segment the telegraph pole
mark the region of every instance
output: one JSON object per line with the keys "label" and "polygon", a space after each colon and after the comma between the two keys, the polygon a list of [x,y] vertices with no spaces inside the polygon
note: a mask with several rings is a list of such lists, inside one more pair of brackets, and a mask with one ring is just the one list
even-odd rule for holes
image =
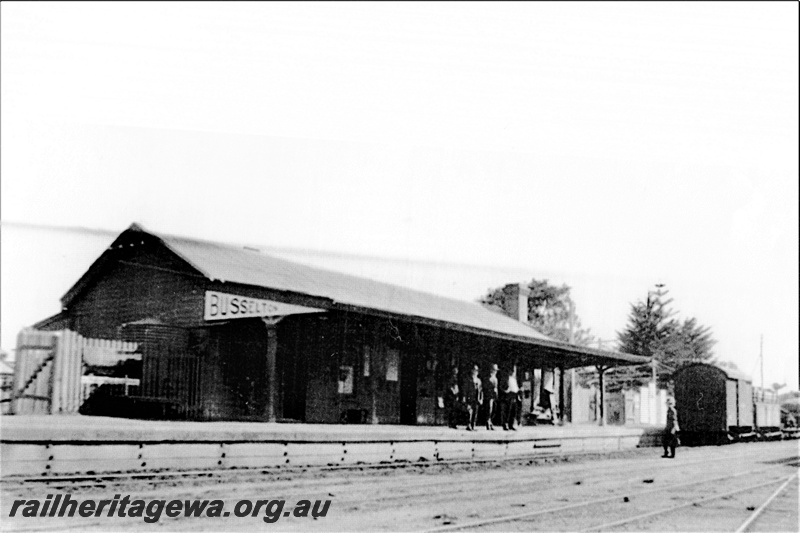
{"label": "telegraph pole", "polygon": [[760,337],[760,363],[761,385],[761,399],[763,403],[765,397],[764,394],[764,383],[763,360],[763,332]]}
{"label": "telegraph pole", "polygon": [[[575,369],[572,367],[569,371],[570,394],[569,399],[569,422],[572,423],[573,415],[574,396],[576,387],[575,382]],[[569,340],[570,344],[574,344],[574,324],[575,320],[574,303],[571,298],[568,300],[569,304]],[[562,423],[564,419],[564,406],[561,405]],[[562,398],[566,397],[565,396],[562,391]],[[562,378],[562,390],[563,388],[563,376]],[[562,367],[562,377],[564,370]]]}
{"label": "telegraph pole", "polygon": [[574,304],[570,298],[569,303],[569,340],[570,344],[574,344]]}
{"label": "telegraph pole", "polygon": [[605,391],[604,374],[608,367],[604,366],[597,366],[599,374],[599,391],[600,395],[599,406],[599,426],[605,426]]}

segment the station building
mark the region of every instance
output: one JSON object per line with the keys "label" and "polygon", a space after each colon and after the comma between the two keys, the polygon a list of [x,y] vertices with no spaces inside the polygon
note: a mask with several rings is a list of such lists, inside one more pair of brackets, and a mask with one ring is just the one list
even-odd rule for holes
{"label": "station building", "polygon": [[120,234],[61,300],[62,312],[35,325],[38,330],[70,329],[90,338],[117,339],[137,343],[139,353],[129,366],[140,380],[136,406],[160,406],[165,416],[196,420],[293,421],[320,423],[443,424],[446,418],[442,399],[454,366],[463,378],[476,363],[483,378],[491,364],[499,364],[502,373],[515,367],[524,395],[523,410],[530,411],[542,389],[554,390],[560,414],[569,419],[569,383],[564,381],[565,369],[595,365],[608,367],[649,362],[647,358],[568,344],[550,339],[523,322],[527,317],[527,298],[524,286],[508,285],[510,307],[502,314],[479,305],[277,259],[256,249],[155,233],[135,224]]}

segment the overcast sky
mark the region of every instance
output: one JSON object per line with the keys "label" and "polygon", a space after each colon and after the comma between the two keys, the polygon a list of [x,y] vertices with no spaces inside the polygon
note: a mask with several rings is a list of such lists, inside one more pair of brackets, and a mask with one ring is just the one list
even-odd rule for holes
{"label": "overcast sky", "polygon": [[[441,280],[479,269],[499,275],[544,275],[575,286],[579,315],[603,339],[624,327],[629,303],[660,282],[672,289],[676,310],[714,328],[717,355],[753,372],[761,333],[765,339],[765,381],[798,384],[798,11],[797,3],[242,3],[181,3],[2,3],[2,221],[122,230],[135,220],[154,230],[209,239],[397,259],[401,262],[372,260],[370,273],[469,300],[477,283],[457,289]],[[53,303],[34,319],[57,312],[60,293],[36,281],[41,269],[26,267],[46,241],[10,247],[3,240],[3,349],[14,347],[10,324],[28,324],[19,287]],[[63,274],[89,266],[63,252],[51,265]],[[396,267],[410,261],[428,263],[425,283]]]}

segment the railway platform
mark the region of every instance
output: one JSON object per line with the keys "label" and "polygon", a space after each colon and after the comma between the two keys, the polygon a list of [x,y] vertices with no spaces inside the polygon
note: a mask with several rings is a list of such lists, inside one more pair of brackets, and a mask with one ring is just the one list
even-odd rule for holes
{"label": "railway platform", "polygon": [[469,431],[438,426],[297,424],[270,424],[251,422],[203,422],[151,421],[72,415],[68,416],[25,415],[0,417],[0,476],[33,476],[82,473],[145,472],[149,471],[320,466],[343,466],[444,461],[479,461],[521,457],[610,452],[655,445],[659,442],[660,428],[581,425],[547,426],[522,426],[517,431],[485,430]]}

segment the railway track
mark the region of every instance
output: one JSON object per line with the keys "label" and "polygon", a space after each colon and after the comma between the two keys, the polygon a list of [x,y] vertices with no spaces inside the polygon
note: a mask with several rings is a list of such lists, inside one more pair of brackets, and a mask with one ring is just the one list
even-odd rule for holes
{"label": "railway track", "polygon": [[[346,465],[328,465],[264,468],[221,468],[183,471],[126,472],[112,473],[26,476],[0,478],[0,487],[13,487],[43,485],[51,489],[78,488],[100,488],[131,483],[144,482],[149,485],[170,484],[180,480],[191,481],[202,481],[213,479],[223,481],[230,476],[260,478],[271,475],[275,481],[291,477],[295,486],[297,476],[336,473],[346,473],[388,470],[459,468],[479,467],[489,465],[515,465],[526,466],[570,462],[576,464],[582,473],[604,469],[607,460],[650,455],[657,453],[657,448],[643,448],[635,450],[616,452],[595,452],[522,456],[472,460],[468,459],[412,462],[402,461],[387,463],[370,463]],[[706,459],[681,463],[686,466],[731,460],[748,455],[746,451],[740,454],[713,459]],[[584,462],[602,458],[603,462],[594,465]]]}
{"label": "railway track", "polygon": [[786,479],[786,481],[774,492],[770,496],[762,505],[755,509],[751,515],[736,529],[735,533],[742,533],[751,529],[753,525],[769,506],[785,491],[792,481],[798,479],[798,474],[794,474]]}
{"label": "railway track", "polygon": [[[637,529],[660,516],[669,517],[694,506],[743,494],[751,496],[755,490],[774,492],[775,486],[786,481],[785,468],[797,469],[797,450],[764,444],[755,455],[751,446],[716,448],[686,449],[676,461],[660,459],[653,448],[634,454],[616,453],[616,459],[568,463],[560,457],[484,461],[481,465],[466,461],[392,465],[395,470],[383,471],[387,465],[307,468],[292,471],[248,470],[173,472],[60,477],[18,478],[12,483],[3,482],[3,488],[24,495],[63,488],[89,498],[96,490],[133,493],[144,498],[193,498],[198,494],[223,500],[227,506],[242,498],[277,498],[290,502],[308,498],[331,498],[338,515],[325,522],[333,530],[355,530],[369,525],[379,529],[392,529],[388,517],[402,517],[404,529],[426,531],[477,530],[497,529],[597,530],[633,527]],[[558,459],[559,463],[532,469],[526,468],[530,462]],[[105,522],[81,521],[81,525],[103,529]],[[560,522],[577,512],[577,521],[562,527]],[[281,523],[286,530],[303,526],[290,520]],[[613,516],[616,520],[597,525],[601,516]],[[61,528],[81,527],[75,522],[63,522]],[[654,501],[648,508],[639,506],[647,497]],[[732,531],[747,517],[743,516],[727,530]],[[738,506],[741,512],[760,501]],[[526,506],[534,511],[510,513]],[[729,474],[732,465],[744,470]],[[664,506],[664,499],[681,500]],[[700,471],[706,474],[703,479],[695,478]],[[670,511],[678,502],[681,509]],[[628,494],[630,503],[621,502]],[[32,524],[18,524],[27,529]]]}
{"label": "railway track", "polygon": [[[49,490],[99,489],[120,488],[154,488],[166,485],[172,487],[159,492],[165,494],[185,491],[187,485],[212,482],[218,484],[233,482],[242,485],[254,482],[269,482],[271,494],[288,500],[315,490],[326,490],[333,485],[353,484],[352,471],[356,470],[369,477],[370,466],[345,467],[306,469],[299,478],[300,471],[244,470],[210,470],[179,472],[144,473],[23,478],[5,480],[3,486],[8,489],[27,487],[45,486]],[[503,484],[513,485],[508,492],[530,489],[535,490],[535,485],[544,483],[551,487],[557,484],[569,486],[582,484],[596,487],[614,482],[617,476],[609,475],[609,461],[575,462],[563,468],[556,476],[545,470],[520,488],[520,481],[507,482],[502,471],[490,474],[485,481],[493,486],[496,494],[504,491]],[[395,475],[369,479],[366,486],[354,491],[348,488],[351,498],[363,504],[379,500],[383,503],[415,497],[425,497],[429,502],[441,499],[441,489],[453,488],[453,481],[449,478],[442,482],[440,477],[422,482],[417,475],[410,490],[393,490],[389,496],[380,496],[382,486],[395,484]],[[470,468],[476,466],[473,462],[453,462],[427,463],[399,465],[397,475],[403,475],[403,467],[444,468]],[[641,466],[627,467],[620,471],[621,475],[634,477],[641,473],[650,474],[653,469],[661,464],[659,459],[653,459]],[[681,468],[693,467],[736,460],[747,453],[715,458],[681,462]],[[518,459],[494,462],[508,467],[527,466],[529,461]],[[458,494],[469,497],[470,487],[462,485],[458,487]]]}
{"label": "railway track", "polygon": [[594,452],[563,454],[540,454],[505,458],[473,459],[410,462],[406,461],[344,465],[325,465],[267,468],[223,468],[183,471],[165,472],[161,471],[143,472],[30,476],[22,477],[9,477],[0,479],[0,486],[44,485],[50,488],[67,488],[100,487],[105,488],[110,485],[134,482],[161,483],[171,483],[177,480],[202,480],[212,478],[224,478],[228,476],[296,476],[302,474],[391,470],[416,468],[423,469],[433,469],[445,467],[465,467],[492,464],[512,464],[528,465],[600,458],[607,459],[650,454],[652,449],[604,453]]}
{"label": "railway track", "polygon": [[[474,530],[497,524],[529,521],[534,518],[540,517],[545,515],[577,510],[621,500],[627,503],[631,498],[614,494],[614,496],[595,499],[572,504],[533,511],[493,517],[460,524],[452,524],[426,529],[424,533],[438,533],[448,531]],[[738,489],[732,492],[698,499],[676,506],[638,515],[624,519],[579,529],[581,531],[596,531],[641,520],[653,516],[677,510],[703,502],[751,490],[758,487],[767,486],[783,480],[772,480]],[[635,497],[639,498],[644,495],[656,494],[703,484],[713,483],[765,472],[760,468],[727,475],[658,487],[637,492]]]}
{"label": "railway track", "polygon": [[[743,493],[753,491],[765,487],[773,486],[777,483],[782,483],[780,488],[773,494],[776,495],[786,487],[797,474],[793,474],[784,480],[783,478],[775,479],[766,482],[749,485],[743,488],[739,488],[735,490],[696,499],[690,501],[679,505],[642,514],[615,521],[605,523],[585,528],[579,531],[602,531],[611,529],[618,526],[630,524],[657,516],[680,511],[689,507],[696,507],[705,503],[720,499],[726,498]],[[747,526],[758,516],[755,513],[742,525]],[[762,506],[763,509],[768,505],[772,498],[771,496]]]}

